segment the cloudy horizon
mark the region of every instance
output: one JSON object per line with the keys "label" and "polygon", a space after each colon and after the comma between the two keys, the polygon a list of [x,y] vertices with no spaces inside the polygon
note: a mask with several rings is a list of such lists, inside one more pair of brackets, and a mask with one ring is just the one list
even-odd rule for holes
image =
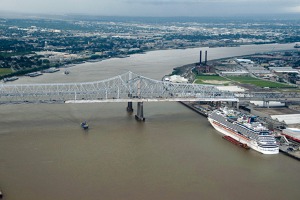
{"label": "cloudy horizon", "polygon": [[300,2],[297,0],[234,0],[109,0],[111,1],[103,0],[28,0],[0,0],[0,10],[7,12],[32,13],[45,14],[85,14],[111,16],[157,16],[161,17],[182,16],[229,16],[252,15],[292,14],[300,14]]}

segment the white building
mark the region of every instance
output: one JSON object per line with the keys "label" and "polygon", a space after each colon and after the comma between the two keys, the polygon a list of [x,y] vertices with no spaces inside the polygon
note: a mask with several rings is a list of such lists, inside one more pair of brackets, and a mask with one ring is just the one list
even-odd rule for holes
{"label": "white building", "polygon": [[169,77],[169,81],[171,82],[178,83],[187,83],[188,81],[189,80],[185,78],[178,75],[173,75]]}
{"label": "white building", "polygon": [[235,59],[235,61],[239,63],[243,63],[254,64],[254,62],[249,59]]}

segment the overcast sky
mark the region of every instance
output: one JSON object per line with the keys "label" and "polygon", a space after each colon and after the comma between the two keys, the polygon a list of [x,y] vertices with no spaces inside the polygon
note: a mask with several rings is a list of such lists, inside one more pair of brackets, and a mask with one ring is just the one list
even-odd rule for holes
{"label": "overcast sky", "polygon": [[0,0],[0,11],[9,11],[27,13],[61,14],[86,14],[97,15],[120,16],[220,16],[243,15],[258,15],[279,14],[300,13],[300,0]]}

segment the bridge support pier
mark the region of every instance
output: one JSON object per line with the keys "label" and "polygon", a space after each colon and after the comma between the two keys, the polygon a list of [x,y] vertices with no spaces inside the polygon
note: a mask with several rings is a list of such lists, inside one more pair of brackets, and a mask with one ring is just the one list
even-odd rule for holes
{"label": "bridge support pier", "polygon": [[132,113],[133,111],[132,102],[128,102],[127,111],[128,112]]}
{"label": "bridge support pier", "polygon": [[269,108],[269,101],[263,101],[263,107],[265,107]]}
{"label": "bridge support pier", "polygon": [[289,107],[290,103],[290,102],[285,101],[287,102],[284,103],[285,107]]}
{"label": "bridge support pier", "polygon": [[138,121],[145,121],[145,119],[143,113],[143,102],[138,102],[137,105],[137,114],[135,115],[135,119]]}
{"label": "bridge support pier", "polygon": [[239,109],[239,102],[237,101],[235,102],[231,102],[231,107],[234,108]]}
{"label": "bridge support pier", "polygon": [[239,102],[237,100],[236,105],[236,109],[239,109]]}

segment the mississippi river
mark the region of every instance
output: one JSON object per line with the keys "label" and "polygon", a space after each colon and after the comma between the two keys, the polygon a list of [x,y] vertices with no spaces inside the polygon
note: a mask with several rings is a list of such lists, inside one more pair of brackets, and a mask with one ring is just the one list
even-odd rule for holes
{"label": "mississippi river", "polygon": [[[244,150],[224,140],[206,119],[176,102],[167,103],[144,103],[145,123],[135,121],[134,116],[126,113],[126,104],[121,103],[30,105],[0,105],[0,112],[0,188],[4,194],[6,200],[69,200],[73,199],[90,200],[158,200],[241,199],[245,200],[262,199],[299,199],[300,162],[282,154],[276,155],[264,155],[252,150]],[[96,63],[86,63],[69,68],[70,74],[64,76],[63,71],[34,78],[24,77],[13,83],[35,83],[80,82],[102,80],[129,71],[159,80],[166,74],[172,73],[172,68],[199,61],[199,49],[155,51],[120,59],[116,58]],[[202,48],[202,51],[208,50],[208,59],[212,59],[277,50],[293,49],[293,44],[255,45],[227,48]],[[81,130],[79,123],[86,119],[91,127],[88,131]]]}

